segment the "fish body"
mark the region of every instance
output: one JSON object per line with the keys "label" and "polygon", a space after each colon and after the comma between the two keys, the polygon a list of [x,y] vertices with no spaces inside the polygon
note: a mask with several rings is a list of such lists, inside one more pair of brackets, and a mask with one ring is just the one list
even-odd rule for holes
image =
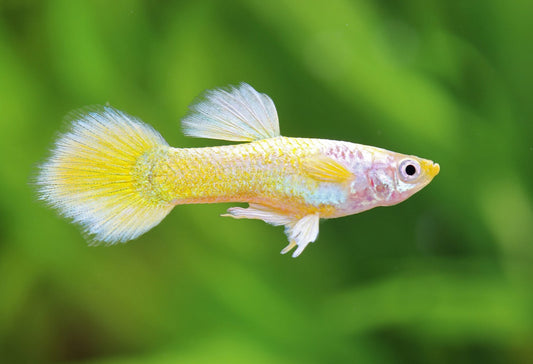
{"label": "fish body", "polygon": [[[394,173],[390,167],[394,165],[394,159],[401,159],[402,155],[376,148],[347,142],[320,139],[280,137],[281,136],[243,144],[203,148],[179,148],[165,147],[144,160],[138,167],[149,173],[140,173],[139,179],[147,181],[149,194],[172,205],[199,203],[244,202],[266,205],[286,214],[297,218],[314,213],[319,213],[321,218],[333,218],[354,214],[381,205],[389,205],[399,202],[402,197],[400,192],[387,187],[394,185]],[[319,158],[330,158],[352,172],[346,180],[337,181],[318,176],[308,169]]]}
{"label": "fish body", "polygon": [[42,198],[85,227],[86,231],[100,241],[111,243],[126,241],[138,236],[158,224],[175,205],[200,203],[249,202],[249,208],[231,207],[225,217],[259,219],[274,225],[284,225],[290,243],[281,253],[297,248],[292,256],[297,256],[318,236],[318,220],[355,214],[374,207],[391,205],[401,202],[428,184],[439,171],[439,166],[428,160],[350,142],[305,138],[280,137],[276,110],[271,99],[244,83],[238,88],[209,91],[203,101],[191,106],[192,112],[182,122],[186,135],[248,142],[241,144],[202,148],[173,148],[153,129],[135,118],[109,107],[79,114],[74,120],[72,130],[59,139],[50,159],[42,165],[38,181]]}

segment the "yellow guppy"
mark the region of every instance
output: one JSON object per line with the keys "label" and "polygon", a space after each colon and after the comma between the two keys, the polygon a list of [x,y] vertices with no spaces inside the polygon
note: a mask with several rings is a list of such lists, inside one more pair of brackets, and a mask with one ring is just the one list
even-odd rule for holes
{"label": "yellow guppy", "polygon": [[394,205],[406,199],[427,185],[439,171],[439,165],[431,161],[374,147],[340,141],[303,138],[291,138],[280,136],[277,112],[271,99],[243,82],[237,87],[208,91],[203,99],[190,107],[191,113],[182,120],[183,131],[188,136],[246,142],[250,143],[204,148],[171,148],[156,130],[137,119],[113,108],[105,106],[86,110],[75,115],[69,131],[59,137],[49,159],[41,165],[37,181],[40,197],[84,228],[94,241],[112,244],[136,238],[158,224],[176,205],[197,203],[248,202],[250,207],[231,207],[224,216],[262,220],[273,225],[284,225],[289,244],[280,252],[285,253],[296,247],[292,257],[298,256],[309,243],[316,240],[319,229],[319,220],[355,214],[379,206]]}

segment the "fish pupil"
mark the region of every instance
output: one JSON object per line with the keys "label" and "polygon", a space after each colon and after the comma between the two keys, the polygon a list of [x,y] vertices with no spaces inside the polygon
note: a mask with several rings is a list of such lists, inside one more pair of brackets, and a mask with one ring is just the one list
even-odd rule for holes
{"label": "fish pupil", "polygon": [[411,176],[415,175],[416,171],[416,170],[415,166],[411,165],[412,164],[406,166],[405,171],[407,175]]}

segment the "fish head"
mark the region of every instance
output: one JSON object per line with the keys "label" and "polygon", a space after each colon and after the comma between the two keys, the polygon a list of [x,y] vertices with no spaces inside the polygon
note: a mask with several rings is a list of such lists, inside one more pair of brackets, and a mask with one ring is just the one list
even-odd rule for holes
{"label": "fish head", "polygon": [[368,172],[369,189],[374,196],[377,205],[386,206],[394,205],[405,200],[429,184],[434,177],[439,173],[440,169],[439,164],[432,161],[414,156],[394,153],[387,156],[387,158],[381,161],[377,160],[373,165]]}

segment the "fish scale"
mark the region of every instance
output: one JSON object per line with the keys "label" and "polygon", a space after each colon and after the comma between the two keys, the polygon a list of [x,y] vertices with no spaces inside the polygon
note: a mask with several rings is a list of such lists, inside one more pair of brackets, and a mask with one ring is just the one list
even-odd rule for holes
{"label": "fish scale", "polygon": [[[338,197],[324,198],[317,204],[319,187],[328,183],[317,181],[303,171],[301,160],[319,153],[330,145],[334,146],[336,142],[314,139],[278,137],[245,144],[203,148],[168,148],[163,152],[155,154],[153,159],[143,161],[146,169],[157,182],[152,184],[154,194],[159,194],[160,198],[173,204],[223,202],[241,202],[262,203],[269,201],[268,205],[275,208],[287,210],[287,206],[294,206],[295,213],[303,208],[310,212],[318,211],[320,207],[327,208],[338,202]],[[148,179],[147,173],[143,178]]]}

